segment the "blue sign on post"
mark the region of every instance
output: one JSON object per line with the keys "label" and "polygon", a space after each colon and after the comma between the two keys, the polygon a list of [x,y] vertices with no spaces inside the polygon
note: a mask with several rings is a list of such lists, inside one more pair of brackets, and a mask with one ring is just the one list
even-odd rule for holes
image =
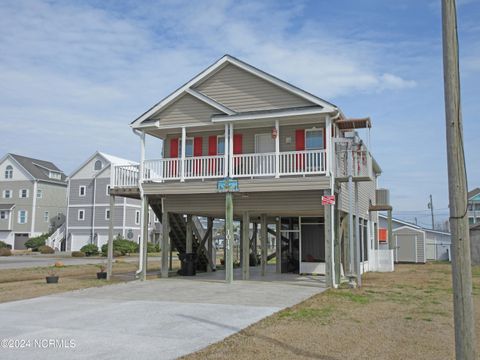
{"label": "blue sign on post", "polygon": [[226,179],[219,180],[217,183],[217,192],[225,193],[226,192],[238,192],[239,190],[238,180],[229,178],[224,178]]}

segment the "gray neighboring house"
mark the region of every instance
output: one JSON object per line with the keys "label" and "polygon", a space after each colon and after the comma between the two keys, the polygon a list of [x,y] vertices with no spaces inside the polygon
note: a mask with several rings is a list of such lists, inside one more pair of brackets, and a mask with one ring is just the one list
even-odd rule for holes
{"label": "gray neighboring house", "polygon": [[25,249],[24,244],[29,238],[53,231],[64,222],[67,202],[67,187],[66,176],[56,165],[51,162],[8,153],[0,161],[0,240],[10,244],[14,250]]}
{"label": "gray neighboring house", "polygon": [[472,265],[480,265],[480,223],[477,223],[470,226],[470,233],[471,253],[471,257]]}
{"label": "gray neighboring house", "polygon": [[[409,222],[394,218],[392,220],[393,236],[396,242],[395,247],[396,248],[395,257],[395,262],[407,262],[424,263],[427,261],[445,260],[450,261],[451,257],[451,234],[449,233],[430,229],[419,226]],[[379,216],[379,225],[380,223],[379,234],[380,246],[387,247],[387,243],[384,241],[385,237],[381,235],[386,233],[387,223],[387,217],[381,213]]]}
{"label": "gray neighboring house", "polygon": [[467,196],[468,202],[468,212],[469,224],[471,225],[476,224],[480,222],[480,188],[476,188],[468,192]]}
{"label": "gray neighboring house", "polygon": [[[85,245],[92,243],[100,247],[108,241],[108,231],[110,213],[109,206],[109,195],[111,172],[111,165],[137,165],[131,161],[97,151],[75,171],[71,175],[68,179],[68,206],[67,219],[66,240],[59,249],[69,251],[76,251]],[[127,198],[116,198],[115,210],[114,235],[138,242],[140,237],[140,222],[141,204],[139,200]],[[149,235],[152,242],[158,241],[158,236],[160,224],[152,213],[149,220]]]}

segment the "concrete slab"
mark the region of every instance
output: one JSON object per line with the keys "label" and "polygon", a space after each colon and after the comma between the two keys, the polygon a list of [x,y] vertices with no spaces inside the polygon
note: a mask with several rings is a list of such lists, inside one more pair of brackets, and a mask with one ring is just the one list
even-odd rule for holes
{"label": "concrete slab", "polygon": [[[128,283],[88,289],[32,299],[0,304],[0,316],[2,323],[0,330],[0,339],[13,339],[10,343],[1,342],[0,359],[92,359],[171,359],[193,352],[230,335],[265,317],[323,291],[322,278],[313,278],[268,274],[277,279],[272,281],[235,281],[229,285],[217,278],[222,276],[221,271],[192,278],[170,278]],[[23,344],[23,348],[5,348],[5,344],[19,346]],[[57,340],[56,347],[48,344],[49,339]]]}

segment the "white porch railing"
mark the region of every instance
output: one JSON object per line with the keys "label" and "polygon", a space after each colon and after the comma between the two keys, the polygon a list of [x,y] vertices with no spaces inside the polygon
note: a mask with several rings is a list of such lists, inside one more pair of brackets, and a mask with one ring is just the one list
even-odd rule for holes
{"label": "white porch railing", "polygon": [[113,175],[111,178],[111,186],[119,188],[134,187],[138,187],[139,175],[139,165],[114,165],[113,168]]}
{"label": "white porch railing", "polygon": [[[250,177],[273,177],[315,174],[327,174],[327,155],[326,150],[306,150],[304,151],[295,151],[276,153],[233,154],[231,159],[230,176],[235,178]],[[143,180],[157,182],[186,179],[207,179],[227,177],[225,162],[225,155],[216,155],[214,156],[186,157],[183,163],[181,158],[169,158],[144,161],[143,172]],[[117,165],[113,167],[112,187],[122,188],[137,187],[140,173],[138,165]]]}
{"label": "white porch railing", "polygon": [[65,232],[66,228],[65,224],[62,224],[46,241],[46,245],[47,245],[54,249],[54,250],[59,251],[61,247],[61,243],[62,241],[65,237]]}

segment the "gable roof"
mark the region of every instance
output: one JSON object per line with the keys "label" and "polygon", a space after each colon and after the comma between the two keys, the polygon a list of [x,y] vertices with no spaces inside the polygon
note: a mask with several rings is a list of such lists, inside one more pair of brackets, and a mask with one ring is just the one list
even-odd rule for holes
{"label": "gable roof", "polygon": [[136,165],[139,163],[129,160],[125,159],[112,155],[104,153],[104,152],[97,151],[93,154],[85,161],[75,170],[69,175],[69,178],[71,178],[90,162],[93,159],[98,156],[102,157],[109,164],[106,166],[104,166],[101,172],[111,164],[116,165]]}
{"label": "gable roof", "polygon": [[[12,158],[15,162],[27,172],[33,179],[37,180],[50,182],[60,184],[66,184],[66,175],[56,165],[51,162],[43,160],[28,157],[16,154],[9,153],[4,159],[8,157]],[[53,179],[49,177],[49,171],[60,173],[61,176],[61,180]]]}
{"label": "gable roof", "polygon": [[[318,97],[295,86],[261,70],[232,56],[226,54],[213,64],[197,75],[192,79],[163,99],[133,121],[130,126],[134,128],[139,128],[144,120],[146,120],[156,113],[160,111],[187,92],[228,115],[236,114],[230,109],[203,94],[198,95],[192,88],[211,76],[228,64],[232,64],[262,79],[302,98],[311,102],[320,107],[326,112],[334,112],[338,110],[336,106]],[[149,123],[148,126],[155,126],[155,123]]]}
{"label": "gable roof", "polygon": [[[447,235],[451,235],[450,233],[442,231],[436,230],[431,229],[420,226],[413,223],[398,219],[399,218],[393,218],[392,216],[392,221],[396,222],[403,225],[402,227],[409,227],[431,233],[435,233]],[[387,216],[383,214],[379,214],[379,217],[384,219],[388,219],[388,217]]]}
{"label": "gable roof", "polygon": [[476,187],[478,188],[476,188],[468,192],[467,196],[468,200],[470,200],[474,197],[480,194],[480,188]]}

